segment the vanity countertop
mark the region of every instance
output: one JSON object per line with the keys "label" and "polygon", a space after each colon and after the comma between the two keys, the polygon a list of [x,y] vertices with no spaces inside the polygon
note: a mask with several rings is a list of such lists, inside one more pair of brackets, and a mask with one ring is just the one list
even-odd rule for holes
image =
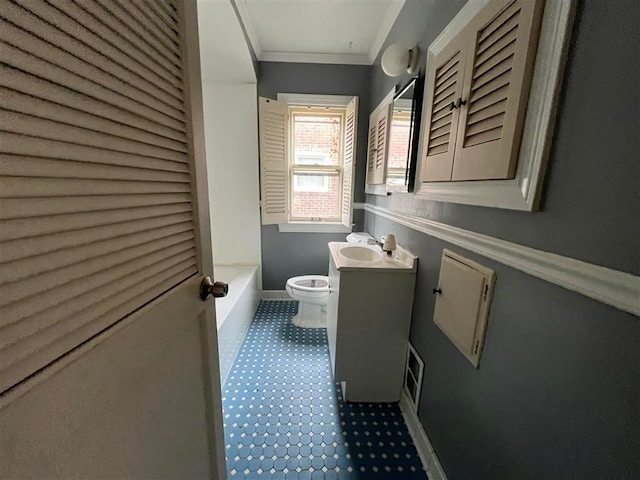
{"label": "vanity countertop", "polygon": [[[378,272],[385,271],[385,272],[408,273],[416,272],[417,266],[417,257],[407,250],[398,246],[392,255],[387,255],[379,246],[349,243],[347,242],[329,242],[330,255],[338,271],[370,271],[374,270]],[[346,256],[341,253],[342,249],[347,247],[369,249],[380,254],[380,259],[376,260],[357,260]]]}

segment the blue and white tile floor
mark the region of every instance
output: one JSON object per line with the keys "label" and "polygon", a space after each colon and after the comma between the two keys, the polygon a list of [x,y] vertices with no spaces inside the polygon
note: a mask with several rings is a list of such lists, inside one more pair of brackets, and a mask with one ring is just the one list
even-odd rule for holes
{"label": "blue and white tile floor", "polygon": [[426,480],[426,476],[397,404],[350,404],[342,401],[339,384],[333,383],[325,329],[305,329],[292,326],[291,317],[297,312],[297,301],[269,301],[261,303],[223,388],[225,446],[229,479],[269,480]]}

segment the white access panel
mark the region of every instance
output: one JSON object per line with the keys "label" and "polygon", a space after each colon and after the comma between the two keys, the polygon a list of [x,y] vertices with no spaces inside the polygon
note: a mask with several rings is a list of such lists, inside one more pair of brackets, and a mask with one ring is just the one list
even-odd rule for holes
{"label": "white access panel", "polygon": [[489,306],[491,300],[495,273],[491,270],[448,250],[444,250],[442,260],[438,286],[435,292],[437,296],[434,314],[434,322],[469,361],[477,368],[482,349],[487,322]]}

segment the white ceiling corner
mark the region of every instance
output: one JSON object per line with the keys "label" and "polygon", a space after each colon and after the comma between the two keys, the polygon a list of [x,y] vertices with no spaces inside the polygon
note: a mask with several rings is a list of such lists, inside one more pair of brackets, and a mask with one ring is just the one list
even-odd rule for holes
{"label": "white ceiling corner", "polygon": [[230,0],[198,0],[198,24],[200,51],[201,74],[203,81],[213,83],[235,84],[256,83],[256,74],[251,53],[243,32],[242,25]]}
{"label": "white ceiling corner", "polygon": [[259,61],[371,65],[378,55],[406,0],[232,0],[235,6],[256,57]]}
{"label": "white ceiling corner", "polygon": [[406,0],[395,0],[390,3],[382,23],[372,44],[368,54],[371,64],[374,63],[392,28],[405,3]]}
{"label": "white ceiling corner", "polygon": [[252,23],[245,0],[232,0],[236,8],[245,31],[255,55],[259,59],[262,53],[262,49],[259,40]]}

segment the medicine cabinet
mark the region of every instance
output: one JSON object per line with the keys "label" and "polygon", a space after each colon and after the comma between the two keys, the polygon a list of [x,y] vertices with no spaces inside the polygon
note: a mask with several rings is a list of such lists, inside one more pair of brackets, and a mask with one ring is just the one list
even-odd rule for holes
{"label": "medicine cabinet", "polygon": [[424,81],[424,75],[420,75],[410,79],[408,83],[398,91],[394,98],[391,113],[391,120],[389,134],[389,147],[386,162],[386,183],[388,192],[413,192],[418,155],[418,146],[420,131],[420,122]]}
{"label": "medicine cabinet", "polygon": [[386,162],[392,103],[395,92],[395,87],[384,98],[371,113],[369,119],[367,159],[366,181],[365,192],[369,194],[387,195],[386,182]]}
{"label": "medicine cabinet", "polygon": [[418,145],[420,133],[420,123],[424,82],[424,76],[421,71],[418,76],[412,78],[405,84],[390,91],[374,110],[370,116],[368,136],[367,175],[366,193],[384,195],[394,192],[409,192],[414,190],[418,157]]}

